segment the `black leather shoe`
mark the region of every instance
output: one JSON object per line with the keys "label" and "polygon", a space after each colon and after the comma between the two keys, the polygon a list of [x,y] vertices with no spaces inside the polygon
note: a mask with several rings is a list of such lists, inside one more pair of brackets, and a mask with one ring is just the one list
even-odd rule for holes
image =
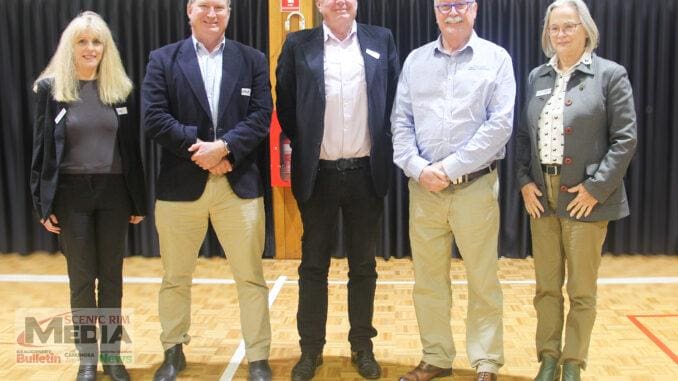
{"label": "black leather shoe", "polygon": [[178,373],[185,369],[186,365],[186,361],[184,353],[183,354],[182,344],[178,344],[164,351],[164,361],[155,373],[153,380],[156,381],[175,381]]}
{"label": "black leather shoe", "polygon": [[379,365],[375,359],[374,355],[372,351],[359,351],[357,352],[352,352],[351,357],[351,362],[355,365],[357,369],[359,374],[363,377],[367,379],[376,379],[380,378],[381,374],[381,369]]}
{"label": "black leather shoe", "polygon": [[269,365],[268,360],[260,360],[258,361],[250,362],[248,368],[248,381],[271,381],[272,377],[272,371]]}
{"label": "black leather shoe", "polygon": [[95,365],[80,365],[77,373],[76,380],[77,381],[95,381],[96,379],[97,366]]}
{"label": "black leather shoe", "polygon": [[302,352],[300,359],[294,367],[292,371],[292,381],[309,381],[314,377],[317,366],[318,368],[322,363],[323,361],[321,352],[318,354],[306,352]]}
{"label": "black leather shoe", "polygon": [[113,364],[111,365],[103,365],[103,369],[105,374],[109,375],[110,378],[114,381],[130,381],[130,377],[128,372],[123,364]]}

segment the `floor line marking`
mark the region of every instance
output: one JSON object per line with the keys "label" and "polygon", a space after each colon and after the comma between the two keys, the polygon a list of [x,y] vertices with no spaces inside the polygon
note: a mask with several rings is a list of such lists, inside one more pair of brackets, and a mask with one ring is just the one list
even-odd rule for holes
{"label": "floor line marking", "polygon": [[[634,277],[632,278],[598,278],[598,285],[639,285],[662,284],[678,284],[678,277]],[[68,279],[67,275],[42,275],[20,274],[0,274],[0,282],[33,283],[68,283]],[[193,284],[200,285],[230,285],[235,284],[234,279],[208,278],[193,278]],[[131,284],[161,284],[163,278],[157,277],[123,277],[124,283]],[[499,281],[503,285],[534,285],[537,283],[532,279],[505,280]],[[414,285],[414,281],[408,280],[403,281],[377,281],[377,285]],[[347,280],[328,280],[329,285],[343,285],[347,284]],[[453,280],[452,285],[467,285],[467,280]],[[299,280],[287,280],[286,275],[284,284],[297,284]],[[267,281],[267,284],[275,284],[278,280],[274,281]]]}
{"label": "floor line marking", "polygon": [[[245,356],[245,345],[244,340],[241,340],[227,367],[224,371],[219,380],[220,381],[231,381]],[[269,308],[271,308],[282,288],[286,282],[287,278],[286,276],[279,276],[275,282],[270,292],[269,291],[268,304]]]}
{"label": "floor line marking", "polygon": [[648,318],[671,317],[678,317],[678,315],[670,314],[665,315],[629,315],[627,316],[632,323],[653,342],[678,365],[678,356],[660,339],[655,335],[643,324],[637,318]]}

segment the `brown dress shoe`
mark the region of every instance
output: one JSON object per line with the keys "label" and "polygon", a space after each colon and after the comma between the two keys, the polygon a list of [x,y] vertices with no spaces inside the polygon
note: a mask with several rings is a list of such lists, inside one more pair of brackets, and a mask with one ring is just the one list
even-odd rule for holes
{"label": "brown dress shoe", "polygon": [[495,373],[487,372],[479,372],[477,375],[477,381],[497,381],[497,376]]}
{"label": "brown dress shoe", "polygon": [[452,375],[452,368],[441,368],[428,364],[423,361],[421,361],[419,365],[415,368],[406,374],[402,376],[400,376],[399,381],[427,381],[435,378],[448,376]]}

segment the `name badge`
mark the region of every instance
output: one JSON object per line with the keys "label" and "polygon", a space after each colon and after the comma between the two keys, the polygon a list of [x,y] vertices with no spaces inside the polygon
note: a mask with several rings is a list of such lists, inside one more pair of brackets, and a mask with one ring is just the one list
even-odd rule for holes
{"label": "name badge", "polygon": [[242,88],[241,93],[242,96],[247,96],[247,97],[251,96],[251,89],[249,88]]}
{"label": "name badge", "polygon": [[366,49],[366,53],[376,59],[378,59],[380,58],[380,54],[379,53],[374,51],[370,49]]}
{"label": "name badge", "polygon": [[58,124],[62,119],[65,115],[67,111],[65,108],[59,112],[54,121],[56,125],[57,124]]}
{"label": "name badge", "polygon": [[116,108],[117,115],[127,115],[128,113],[128,111],[126,107],[119,107],[121,108]]}
{"label": "name badge", "polygon": [[552,89],[548,88],[550,89],[545,89],[537,91],[535,96],[538,97],[539,97],[551,94],[552,90]]}

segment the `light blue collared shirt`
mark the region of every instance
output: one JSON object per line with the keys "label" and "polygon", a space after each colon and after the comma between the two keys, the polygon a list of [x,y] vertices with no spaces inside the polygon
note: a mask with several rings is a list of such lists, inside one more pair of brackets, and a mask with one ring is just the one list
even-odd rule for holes
{"label": "light blue collared shirt", "polygon": [[458,51],[451,54],[446,53],[442,44],[442,37],[415,50],[406,58],[400,77],[394,107],[391,117],[395,163],[402,168],[407,176],[417,180],[426,166],[441,161],[447,176],[452,180],[488,166],[494,161],[505,157],[505,146],[512,132],[516,85],[510,56],[502,47],[478,37],[474,31],[467,44]]}
{"label": "light blue collared shirt", "polygon": [[197,58],[206,92],[211,114],[215,134],[214,138],[216,141],[216,126],[218,122],[218,112],[223,63],[223,54],[225,43],[223,40],[215,50],[210,53],[203,44],[198,41],[194,36],[192,36]]}

